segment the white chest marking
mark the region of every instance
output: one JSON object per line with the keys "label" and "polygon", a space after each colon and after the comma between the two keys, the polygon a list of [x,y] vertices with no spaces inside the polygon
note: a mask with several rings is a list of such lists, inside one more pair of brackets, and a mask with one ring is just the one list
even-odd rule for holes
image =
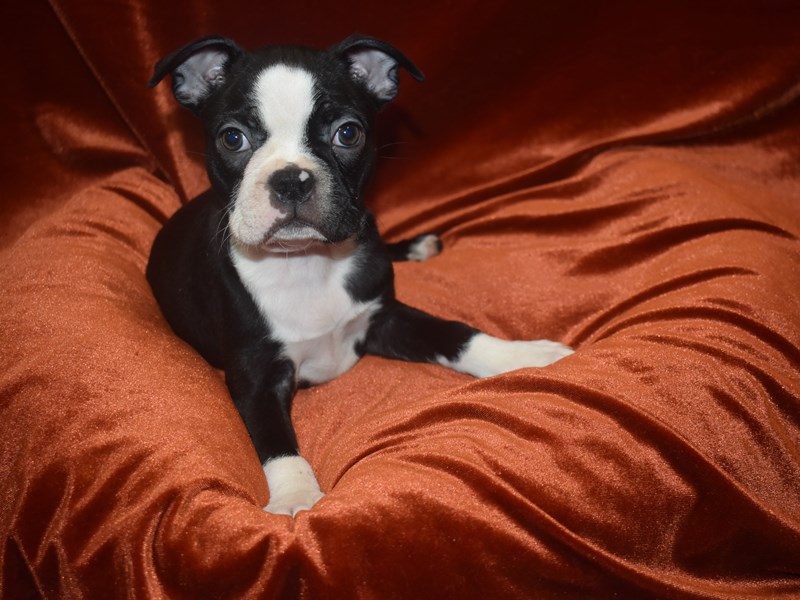
{"label": "white chest marking", "polygon": [[313,384],[325,382],[348,370],[359,359],[353,347],[365,337],[371,316],[380,306],[379,301],[355,302],[345,288],[347,278],[357,259],[351,249],[330,246],[307,253],[282,254],[257,251],[234,244],[230,249],[233,263],[245,287],[253,297],[276,339],[284,344],[287,354],[295,364],[298,378]]}

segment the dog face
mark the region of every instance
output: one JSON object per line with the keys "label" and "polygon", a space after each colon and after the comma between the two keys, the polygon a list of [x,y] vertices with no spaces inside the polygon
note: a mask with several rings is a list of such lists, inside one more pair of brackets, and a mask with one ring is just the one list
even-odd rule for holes
{"label": "dog face", "polygon": [[423,75],[396,49],[375,39],[353,36],[326,52],[298,47],[268,47],[248,54],[227,38],[206,38],[195,42],[158,62],[151,86],[171,72],[175,98],[202,118],[206,128],[208,171],[213,187],[228,201],[228,229],[235,243],[283,252],[302,250],[316,243],[337,243],[352,237],[359,231],[365,212],[360,193],[375,161],[371,128],[376,112],[396,95],[400,65],[421,81]]}

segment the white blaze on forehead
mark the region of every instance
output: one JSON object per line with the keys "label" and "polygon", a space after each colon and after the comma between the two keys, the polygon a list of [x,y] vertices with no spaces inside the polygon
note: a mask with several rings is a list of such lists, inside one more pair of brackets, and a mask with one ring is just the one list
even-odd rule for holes
{"label": "white blaze on forehead", "polygon": [[289,163],[299,156],[308,152],[306,145],[306,128],[315,104],[314,78],[308,71],[283,65],[275,65],[265,70],[258,78],[253,91],[259,116],[268,133],[268,142],[273,154],[277,153]]}
{"label": "white blaze on forehead", "polygon": [[244,244],[260,244],[265,235],[279,219],[286,216],[282,207],[271,202],[268,182],[271,174],[289,165],[293,165],[302,169],[299,175],[300,181],[315,177],[315,196],[325,198],[329,191],[330,185],[324,166],[312,153],[307,143],[307,128],[315,103],[315,78],[305,70],[284,65],[274,65],[264,70],[257,78],[251,96],[260,120],[266,131],[267,139],[263,146],[255,150],[246,167],[234,196],[234,205],[229,222],[233,236]]}

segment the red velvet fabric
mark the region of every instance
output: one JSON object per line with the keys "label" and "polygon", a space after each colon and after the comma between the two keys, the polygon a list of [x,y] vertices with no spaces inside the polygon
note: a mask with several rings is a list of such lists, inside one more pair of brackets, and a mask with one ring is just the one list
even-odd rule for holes
{"label": "red velvet fabric", "polygon": [[[4,92],[0,252],[0,597],[203,597],[408,598],[795,598],[800,597],[800,65],[800,6],[795,2],[612,2],[312,3],[56,0],[2,6]],[[422,85],[404,77],[399,98],[382,114],[380,163],[369,198],[388,240],[432,230],[442,234],[446,251],[429,262],[396,266],[400,298],[443,317],[460,318],[503,338],[552,338],[576,346],[576,354],[552,366],[478,381],[438,367],[369,358],[332,383],[298,393],[293,412],[301,446],[327,495],[314,509],[293,519],[263,513],[267,490],[257,459],[219,374],[169,331],[142,275],[152,239],[168,216],[206,186],[199,124],[173,101],[166,85],[150,91],[145,85],[156,59],[195,37],[220,32],[249,47],[288,42],[325,47],[356,31],[385,39],[405,51],[429,77]]]}

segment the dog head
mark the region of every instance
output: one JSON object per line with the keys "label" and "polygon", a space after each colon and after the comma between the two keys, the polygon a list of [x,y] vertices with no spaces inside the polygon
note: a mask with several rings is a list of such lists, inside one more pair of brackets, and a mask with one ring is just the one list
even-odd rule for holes
{"label": "dog head", "polygon": [[403,66],[417,81],[424,75],[397,49],[371,37],[353,36],[326,51],[298,47],[272,46],[248,53],[228,38],[210,37],[197,40],[159,61],[149,85],[153,87],[171,73],[175,98],[201,118],[205,125],[207,144],[207,169],[213,186],[227,201],[229,231],[236,243],[267,250],[296,251],[317,243],[338,243],[356,235],[366,212],[359,195],[374,163],[373,121],[377,112],[398,93],[398,69]]}

